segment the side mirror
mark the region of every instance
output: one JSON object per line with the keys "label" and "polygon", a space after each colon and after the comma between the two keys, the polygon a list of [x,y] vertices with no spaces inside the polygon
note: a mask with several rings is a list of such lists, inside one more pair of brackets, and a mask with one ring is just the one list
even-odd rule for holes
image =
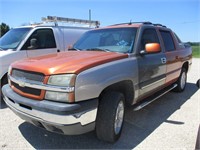
{"label": "side mirror", "polygon": [[30,41],[30,47],[29,45],[28,49],[34,49],[38,48],[39,44],[38,46],[38,40],[36,38],[32,38]]}
{"label": "side mirror", "polygon": [[149,44],[145,44],[145,50],[141,50],[140,53],[142,55],[152,53],[156,53],[161,51],[161,48],[159,43],[147,43]]}
{"label": "side mirror", "polygon": [[145,45],[145,49],[147,53],[156,53],[161,51],[161,48],[159,43],[149,43]]}

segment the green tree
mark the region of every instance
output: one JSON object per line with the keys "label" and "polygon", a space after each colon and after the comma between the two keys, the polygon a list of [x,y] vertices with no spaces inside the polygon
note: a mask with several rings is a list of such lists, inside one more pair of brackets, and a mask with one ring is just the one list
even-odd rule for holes
{"label": "green tree", "polygon": [[0,37],[3,36],[6,32],[10,30],[10,28],[7,24],[3,23],[1,23],[0,28],[1,28],[0,33]]}

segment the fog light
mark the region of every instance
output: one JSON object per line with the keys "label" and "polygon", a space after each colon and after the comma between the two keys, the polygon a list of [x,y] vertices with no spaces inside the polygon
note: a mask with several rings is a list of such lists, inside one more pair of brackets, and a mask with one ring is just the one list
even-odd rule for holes
{"label": "fog light", "polygon": [[56,101],[67,102],[69,102],[69,94],[67,93],[60,92],[46,91],[45,99]]}

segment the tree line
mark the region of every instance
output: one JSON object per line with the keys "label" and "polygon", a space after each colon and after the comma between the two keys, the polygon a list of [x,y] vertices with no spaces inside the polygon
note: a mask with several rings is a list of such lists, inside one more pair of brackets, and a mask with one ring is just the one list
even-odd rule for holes
{"label": "tree line", "polygon": [[188,44],[190,44],[192,46],[200,46],[200,42],[188,42]]}
{"label": "tree line", "polygon": [[0,32],[0,37],[1,37],[7,32],[11,29],[10,28],[6,23],[1,23],[0,28],[1,29]]}

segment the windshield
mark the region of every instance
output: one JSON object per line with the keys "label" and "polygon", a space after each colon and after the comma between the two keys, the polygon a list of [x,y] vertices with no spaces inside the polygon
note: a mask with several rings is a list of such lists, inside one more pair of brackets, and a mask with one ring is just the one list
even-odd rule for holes
{"label": "windshield", "polygon": [[5,50],[12,49],[16,49],[17,47],[27,34],[30,30],[32,28],[14,28],[16,29],[12,29],[6,33],[3,37],[0,38],[0,51],[1,49]]}
{"label": "windshield", "polygon": [[116,52],[125,53],[131,52],[132,48],[134,45],[135,38],[137,30],[137,28],[114,28],[110,29],[102,29],[89,31],[87,32],[75,43],[73,48],[77,50],[99,50]]}

